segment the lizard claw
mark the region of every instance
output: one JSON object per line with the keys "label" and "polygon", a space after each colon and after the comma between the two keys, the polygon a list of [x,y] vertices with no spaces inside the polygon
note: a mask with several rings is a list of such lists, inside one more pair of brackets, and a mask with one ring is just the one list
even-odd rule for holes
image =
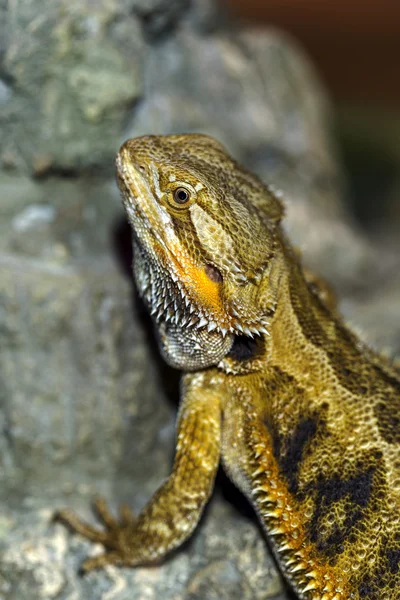
{"label": "lizard claw", "polygon": [[120,506],[119,514],[120,522],[121,526],[125,526],[128,527],[133,526],[136,520],[136,518],[130,507],[127,503],[122,503]]}
{"label": "lizard claw", "polygon": [[100,529],[88,524],[72,511],[68,509],[61,510],[56,513],[54,520],[62,523],[75,532],[81,535],[92,542],[101,544],[105,547],[106,552],[97,556],[85,560],[81,566],[80,573],[84,574],[96,569],[104,567],[112,564],[127,565],[131,564],[129,546],[129,539],[132,535],[132,528],[135,522],[135,518],[130,508],[127,504],[122,504],[120,510],[119,519],[115,518],[110,511],[104,498],[99,497],[94,502],[94,510],[104,529]]}
{"label": "lizard claw", "polygon": [[94,499],[93,504],[93,509],[98,519],[106,529],[113,529],[118,526],[117,520],[112,514],[104,497],[99,496]]}
{"label": "lizard claw", "polygon": [[110,552],[104,553],[94,557],[89,558],[83,561],[80,567],[79,571],[79,575],[83,576],[87,574],[92,571],[103,568],[107,566],[112,565],[126,566],[130,564],[123,555],[123,554],[117,551],[112,551]]}
{"label": "lizard claw", "polygon": [[62,509],[55,514],[54,521],[62,523],[74,532],[79,534],[93,542],[97,543],[106,544],[107,538],[107,532],[98,529],[88,524],[84,521],[70,509]]}

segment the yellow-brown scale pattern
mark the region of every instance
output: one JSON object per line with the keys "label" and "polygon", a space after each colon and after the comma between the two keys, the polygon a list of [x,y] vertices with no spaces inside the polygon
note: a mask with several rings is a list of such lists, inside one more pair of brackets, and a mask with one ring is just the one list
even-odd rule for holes
{"label": "yellow-brown scale pattern", "polygon": [[150,136],[125,142],[117,158],[118,179],[128,217],[135,233],[135,274],[138,288],[159,329],[161,349],[168,362],[188,372],[184,375],[177,439],[177,451],[172,474],[136,519],[125,506],[118,521],[113,517],[102,500],[96,504],[104,529],[90,527],[68,510],[61,511],[58,518],[91,540],[102,543],[107,552],[82,564],[86,571],[112,563],[135,566],[159,560],[191,534],[212,491],[214,479],[220,458],[229,476],[254,505],[285,577],[302,600],[397,600],[400,596],[400,379],[396,372],[349,331],[340,318],[330,286],[301,266],[300,260],[281,230],[282,204],[262,182],[235,163],[217,141],[202,135]]}

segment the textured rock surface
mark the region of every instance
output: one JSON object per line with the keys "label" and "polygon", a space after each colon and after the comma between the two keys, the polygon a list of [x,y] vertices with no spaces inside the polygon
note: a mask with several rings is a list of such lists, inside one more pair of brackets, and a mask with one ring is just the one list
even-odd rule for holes
{"label": "textured rock surface", "polygon": [[121,140],[133,135],[187,131],[205,131],[221,139],[237,157],[284,191],[288,208],[287,227],[309,261],[347,293],[346,313],[377,342],[396,350],[400,347],[398,328],[399,284],[387,283],[385,320],[377,298],[364,299],[362,282],[384,282],[383,261],[350,222],[341,203],[341,179],[328,131],[330,109],[310,66],[290,40],[274,32],[225,31],[222,18],[213,0],[115,0],[98,2],[61,0],[48,3],[35,0],[0,5],[0,360],[0,597],[9,600],[40,599],[158,599],[188,600],[288,598],[256,524],[223,496],[238,498],[222,479],[197,535],[160,568],[132,570],[111,569],[82,579],[76,576],[79,563],[91,550],[90,545],[49,522],[53,510],[63,504],[73,506],[90,519],[89,499],[100,491],[116,506],[125,499],[138,511],[169,471],[174,447],[174,421],[178,391],[176,373],[166,368],[157,357],[148,320],[134,296],[129,275],[130,244],[112,174],[113,158]]}
{"label": "textured rock surface", "polygon": [[77,577],[76,572],[80,561],[87,555],[88,545],[76,537],[71,538],[61,526],[49,527],[51,510],[32,511],[2,516],[2,529],[8,532],[14,541],[3,554],[0,570],[0,590],[6,598],[22,600],[36,598],[94,598],[126,600],[134,600],[166,598],[176,600],[182,598],[190,600],[200,599],[219,600],[235,598],[246,600],[263,600],[267,598],[282,598],[280,578],[265,551],[265,545],[256,527],[250,527],[246,520],[221,502],[215,501],[210,508],[196,537],[180,552],[171,557],[166,563],[159,567],[133,570],[109,568],[104,573],[91,575],[83,579]]}

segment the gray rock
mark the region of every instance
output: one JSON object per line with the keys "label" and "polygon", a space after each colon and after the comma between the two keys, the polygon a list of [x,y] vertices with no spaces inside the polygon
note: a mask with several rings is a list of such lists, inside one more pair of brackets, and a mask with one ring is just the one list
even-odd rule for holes
{"label": "gray rock", "polygon": [[13,539],[13,543],[4,549],[0,566],[0,597],[14,600],[53,599],[89,598],[107,600],[140,600],[144,598],[177,600],[181,598],[209,600],[229,598],[235,600],[284,600],[281,581],[273,562],[267,553],[257,527],[239,515],[216,498],[203,520],[198,534],[190,543],[185,545],[185,550],[175,554],[157,568],[124,569],[108,568],[102,573],[94,573],[84,578],[75,576],[79,563],[88,553],[95,554],[101,548],[94,548],[77,537],[71,537],[61,525],[50,525],[51,509],[27,510],[23,512],[3,515],[1,523],[2,532]]}
{"label": "gray rock", "polygon": [[[144,348],[143,335],[131,316],[131,289],[111,264],[83,265],[78,267],[43,264],[38,261],[7,257],[0,262],[0,294],[2,299],[0,323],[2,335],[1,365],[3,424],[2,448],[3,468],[0,474],[0,496],[4,500],[23,501],[30,493],[39,503],[69,492],[78,485],[114,485],[116,464],[122,469],[127,468],[131,477],[136,468],[127,461],[128,439],[138,433],[133,421],[138,410],[137,389],[147,400],[141,415],[142,419],[157,406],[157,388],[162,388],[161,382],[156,388],[150,359]],[[153,443],[165,423],[166,413],[162,408],[155,413],[161,420],[154,419]],[[151,433],[142,449],[146,459],[146,448],[152,444]],[[135,446],[141,448],[141,440],[135,440]]]}
{"label": "gray rock", "polygon": [[4,16],[6,46],[0,66],[0,78],[11,87],[7,102],[3,102],[0,117],[0,155],[3,166],[40,174],[50,170],[79,171],[94,165],[111,164],[118,141],[118,133],[126,117],[128,108],[139,98],[141,91],[141,64],[144,45],[140,23],[121,3],[65,2],[59,0],[50,3],[22,2],[15,11],[9,7]]}
{"label": "gray rock", "polygon": [[400,297],[400,279],[398,266],[393,271],[393,277],[387,277],[378,284],[373,291],[360,297],[348,297],[342,303],[342,310],[350,325],[364,341],[382,353],[390,360],[395,360],[400,368],[400,332],[399,319]]}
{"label": "gray rock", "polygon": [[130,242],[112,175],[114,155],[122,139],[139,134],[197,131],[212,134],[224,142],[233,154],[284,193],[287,210],[286,230],[303,250],[306,260],[347,292],[346,314],[382,341],[398,349],[396,307],[398,288],[388,289],[386,320],[382,320],[378,299],[366,300],[360,291],[366,278],[371,286],[383,277],[375,251],[350,220],[341,201],[343,186],[330,129],[330,106],[311,66],[291,40],[274,31],[227,30],[216,2],[176,0],[54,1],[33,0],[16,4],[0,3],[0,198],[0,599],[122,599],[165,598],[180,600],[288,598],[256,522],[242,515],[237,505],[232,506],[221,496],[233,493],[221,483],[194,538],[161,566],[153,569],[109,569],[82,579],[77,576],[78,565],[88,553],[100,550],[50,522],[55,509],[69,504],[90,520],[89,500],[97,493],[105,494],[114,507],[127,500],[138,512],[170,470],[174,446],[174,424],[178,394],[177,373],[166,367],[157,355],[148,318],[133,293],[129,272]]}

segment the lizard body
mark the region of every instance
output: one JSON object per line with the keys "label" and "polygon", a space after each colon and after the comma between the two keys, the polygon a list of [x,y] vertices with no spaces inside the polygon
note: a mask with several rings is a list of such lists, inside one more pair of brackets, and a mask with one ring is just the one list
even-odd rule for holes
{"label": "lizard body", "polygon": [[149,136],[126,141],[117,157],[118,182],[134,236],[134,270],[138,288],[154,319],[162,352],[169,363],[186,371],[183,379],[175,461],[171,475],[136,519],[125,506],[118,521],[110,514],[103,500],[96,507],[106,529],[101,531],[86,524],[68,510],[60,511],[59,518],[93,541],[103,543],[108,552],[84,562],[85,571],[112,563],[132,566],[157,561],[191,534],[211,493],[220,457],[229,476],[254,505],[284,574],[301,600],[394,600],[400,598],[400,381],[396,372],[348,330],[337,312],[328,287],[304,270],[280,226],[283,210],[281,203],[261,181],[234,162],[219,143],[204,135]]}

